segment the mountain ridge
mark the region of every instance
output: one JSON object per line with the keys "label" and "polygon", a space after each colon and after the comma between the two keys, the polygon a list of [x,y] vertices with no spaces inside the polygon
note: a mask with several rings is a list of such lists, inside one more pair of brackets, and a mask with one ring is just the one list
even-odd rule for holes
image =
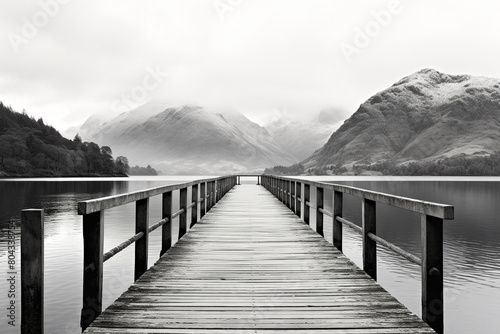
{"label": "mountain ridge", "polygon": [[102,125],[101,129],[94,129],[91,139],[114,146],[116,152],[131,157],[131,161],[135,160],[145,164],[150,164],[161,169],[167,173],[187,173],[196,174],[242,172],[252,171],[265,168],[269,163],[278,164],[289,164],[295,161],[293,157],[285,152],[273,139],[266,129],[251,121],[242,114],[234,111],[221,113],[212,111],[197,105],[183,105],[174,107],[162,108],[150,112],[151,116],[137,121],[137,117],[131,114],[142,115],[141,108],[123,114]]}
{"label": "mountain ridge", "polygon": [[480,152],[484,154],[492,154],[497,151],[500,143],[500,80],[494,78],[476,77],[469,75],[448,75],[432,69],[424,69],[399,80],[390,87],[374,95],[364,102],[353,115],[344,122],[323,147],[301,162],[306,169],[322,168],[341,165],[351,171],[354,165],[367,165],[389,161],[395,165],[406,164],[415,162],[426,163],[463,154],[471,156]]}

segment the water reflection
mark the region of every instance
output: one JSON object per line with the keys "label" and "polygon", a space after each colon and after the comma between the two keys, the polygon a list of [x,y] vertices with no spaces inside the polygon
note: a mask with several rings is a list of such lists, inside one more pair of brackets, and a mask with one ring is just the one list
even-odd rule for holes
{"label": "water reflection", "polygon": [[[413,182],[343,181],[338,183],[435,202],[455,205],[455,219],[451,221],[444,221],[445,318],[447,333],[468,333],[473,332],[494,333],[500,324],[497,313],[500,308],[500,264],[498,260],[500,252],[500,226],[498,222],[500,211],[500,182],[429,182],[423,181]],[[379,282],[414,312],[420,315],[420,268],[379,246]],[[377,234],[414,254],[420,255],[420,215],[384,205],[377,205]],[[361,238],[353,232],[346,230],[345,253],[361,267]],[[345,214],[355,222],[361,222],[361,200],[345,195]],[[477,321],[469,321],[472,316]]]}
{"label": "water reflection", "polygon": [[[455,208],[455,219],[444,223],[445,289],[445,318],[447,333],[468,333],[472,332],[493,333],[500,327],[500,319],[496,316],[500,305],[500,265],[498,258],[500,251],[500,225],[497,220],[500,215],[500,182],[491,182],[387,181],[341,181],[335,182],[435,202],[454,204]],[[5,273],[6,263],[6,238],[5,229],[9,220],[14,220],[19,228],[20,210],[29,207],[45,209],[45,306],[47,333],[78,333],[82,293],[82,218],[76,214],[76,203],[82,200],[153,187],[170,183],[186,181],[190,178],[181,178],[177,181],[142,178],[138,180],[94,180],[28,181],[0,182],[0,269]],[[420,268],[379,246],[379,282],[415,313],[420,314]],[[378,234],[413,254],[420,255],[420,215],[403,210],[379,204],[377,210]],[[105,263],[104,280],[104,304],[109,306],[133,281],[133,246]],[[105,214],[105,250],[112,248],[134,234],[134,203],[119,208],[107,210]],[[361,267],[361,237],[348,228],[344,228],[344,252]],[[361,223],[361,199],[345,195],[344,214],[351,221]],[[160,249],[161,231],[157,230],[150,237],[149,263],[153,264],[157,260]],[[159,220],[161,209],[160,196],[150,199],[150,225]],[[15,333],[4,323],[0,322],[0,333]],[[325,237],[331,241],[331,224],[325,223]],[[331,194],[326,192],[325,205],[331,211]],[[178,194],[174,193],[174,210],[178,209]],[[6,284],[2,278],[0,282],[0,291],[5,291]],[[0,301],[0,308],[6,307],[7,302],[3,297]],[[315,190],[311,189],[313,203],[315,198]]]}

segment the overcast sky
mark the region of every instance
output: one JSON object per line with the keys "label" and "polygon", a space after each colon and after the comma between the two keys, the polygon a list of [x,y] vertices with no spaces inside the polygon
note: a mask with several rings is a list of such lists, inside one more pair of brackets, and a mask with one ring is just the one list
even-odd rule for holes
{"label": "overcast sky", "polygon": [[366,99],[402,78],[423,68],[432,68],[445,73],[500,77],[500,2],[487,0],[461,1],[404,0],[399,1],[270,0],[181,0],[175,1],[69,0],[11,1],[0,2],[0,100],[18,111],[24,110],[60,130],[80,124],[93,113],[109,114],[125,111],[156,97],[161,98],[166,104],[197,103],[215,109],[237,109],[253,120],[263,124],[279,110],[302,116],[315,114],[323,108],[334,107],[343,119],[353,113]]}

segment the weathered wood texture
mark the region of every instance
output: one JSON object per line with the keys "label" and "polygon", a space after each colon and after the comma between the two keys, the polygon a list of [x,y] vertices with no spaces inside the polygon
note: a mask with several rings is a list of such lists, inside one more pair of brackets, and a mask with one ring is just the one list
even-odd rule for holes
{"label": "weathered wood texture", "polygon": [[318,333],[434,333],[431,329],[334,247],[316,233],[262,187],[253,185],[242,185],[234,188],[151,268],[93,322],[85,333]]}
{"label": "weathered wood texture", "polygon": [[[27,209],[22,211],[21,216],[21,302],[22,306],[21,331],[22,334],[44,334],[44,273],[44,221],[43,210],[39,209]],[[12,303],[8,305],[7,312],[7,317],[8,321],[13,320],[9,317],[12,307],[17,306]],[[15,279],[11,280],[11,275],[8,273],[6,274],[9,285],[15,284]]]}

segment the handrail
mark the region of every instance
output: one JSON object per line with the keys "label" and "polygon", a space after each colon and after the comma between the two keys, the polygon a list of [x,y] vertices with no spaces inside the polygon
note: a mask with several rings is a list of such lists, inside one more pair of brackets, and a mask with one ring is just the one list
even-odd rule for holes
{"label": "handrail", "polygon": [[424,214],[433,216],[447,220],[451,220],[454,219],[454,206],[409,198],[360,188],[349,186],[322,182],[305,180],[303,179],[279,176],[282,180],[294,182],[300,181],[302,182],[306,181],[308,185],[340,192],[351,195],[368,199],[384,204]]}
{"label": "handrail", "polygon": [[[144,232],[140,232],[118,245],[107,252],[103,255],[103,262],[105,262],[126,248],[130,245],[144,236]],[[89,268],[91,268],[90,265],[89,266],[84,269],[86,270]]]}
{"label": "handrail", "polygon": [[[84,270],[83,303],[81,318],[81,326],[84,331],[102,311],[103,267],[103,263],[135,242],[135,259],[134,280],[138,279],[147,269],[149,233],[162,226],[162,244],[160,257],[171,247],[172,241],[171,234],[172,222],[174,218],[179,217],[179,240],[187,231],[187,214],[190,209],[191,215],[190,228],[198,222],[198,206],[201,218],[236,184],[239,176],[235,175],[226,176],[195,180],[188,182],[158,187],[122,194],[78,202],[78,214],[83,216],[84,258],[83,264]],[[104,236],[104,210],[127,204],[136,201],[136,234],[105,253],[103,252]],[[149,227],[149,198],[157,195],[162,195],[162,219]],[[172,213],[172,192],[179,190],[179,210]],[[187,195],[187,190],[191,187],[191,200],[188,204]]]}
{"label": "handrail", "polygon": [[78,202],[78,214],[81,215],[88,214],[134,202],[143,199],[163,194],[164,193],[190,187],[197,184],[208,182],[218,181],[226,178],[230,176],[224,176],[220,177],[195,180],[189,182],[163,186],[122,194],[115,195]]}
{"label": "handrail", "polygon": [[334,218],[338,221],[347,226],[351,228],[358,233],[358,234],[363,235],[363,231],[362,227],[359,226],[354,223],[347,220],[341,217],[338,216]]}
{"label": "handrail", "polygon": [[[444,328],[443,305],[443,220],[450,220],[454,218],[454,206],[450,205],[425,201],[368,190],[350,186],[307,180],[293,177],[262,175],[262,183],[267,189],[300,217],[310,226],[310,209],[316,210],[316,231],[323,236],[324,216],[331,217],[333,226],[333,244],[342,252],[342,228],[344,224],[363,236],[363,270],[374,279],[377,280],[377,266],[376,245],[380,244],[411,262],[421,266],[422,294],[422,317],[437,333],[442,333]],[[422,246],[422,259],[408,252],[386,240],[376,235],[376,203],[380,203],[404,209],[421,214]],[[362,198],[362,228],[342,217],[343,205],[343,194],[353,195]],[[332,213],[324,208],[324,189],[330,190],[333,194]],[[310,197],[311,187],[316,188],[316,203],[310,203]],[[301,213],[302,204],[304,209]]]}

